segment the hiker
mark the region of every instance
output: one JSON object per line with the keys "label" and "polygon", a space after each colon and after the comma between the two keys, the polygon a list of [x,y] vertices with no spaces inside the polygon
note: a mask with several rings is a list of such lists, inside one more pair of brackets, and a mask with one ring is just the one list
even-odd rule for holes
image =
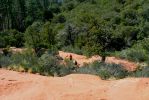
{"label": "hiker", "polygon": [[70,53],[69,59],[72,60],[72,55]]}
{"label": "hiker", "polygon": [[73,63],[76,67],[77,69],[79,67],[77,61],[73,59],[71,54],[70,53],[69,58],[72,62],[73,60]]}
{"label": "hiker", "polygon": [[77,65],[77,61],[75,60],[73,60],[73,62],[76,66]]}
{"label": "hiker", "polygon": [[76,67],[77,69],[79,67],[77,61],[75,60],[73,60],[73,63]]}

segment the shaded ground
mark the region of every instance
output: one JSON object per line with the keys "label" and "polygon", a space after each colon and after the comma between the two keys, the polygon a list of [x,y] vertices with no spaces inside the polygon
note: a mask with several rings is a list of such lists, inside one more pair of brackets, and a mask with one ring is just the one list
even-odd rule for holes
{"label": "shaded ground", "polygon": [[24,73],[22,73],[0,69],[0,96],[1,100],[149,100],[149,79],[145,78],[128,78],[120,80],[110,81],[101,80],[99,77],[91,75],[79,74],[74,74],[59,78],[57,77],[47,77],[36,75]]}

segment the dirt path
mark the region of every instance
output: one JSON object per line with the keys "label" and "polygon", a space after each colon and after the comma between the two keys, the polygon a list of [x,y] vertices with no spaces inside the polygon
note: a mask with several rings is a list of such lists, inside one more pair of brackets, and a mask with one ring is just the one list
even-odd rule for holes
{"label": "dirt path", "polygon": [[0,100],[149,100],[149,79],[141,78],[140,79],[130,78],[114,81],[105,81],[100,79],[99,77],[91,75],[79,74],[74,74],[59,78],[57,77],[45,77],[43,76],[24,73],[22,73],[0,69]]}
{"label": "dirt path", "polygon": [[[92,56],[91,58],[87,58],[86,56],[74,54],[75,53],[71,53],[60,51],[59,52],[60,57],[64,58],[62,59],[69,58],[70,55],[72,55],[72,58],[77,61],[80,67],[84,65],[86,63],[91,63],[95,61],[101,60],[101,57],[97,55],[98,56]],[[123,67],[129,71],[133,71],[137,68],[137,64],[136,64],[133,62],[132,62],[125,60],[114,57],[107,57],[106,60],[107,63],[111,63],[120,64],[123,66],[125,66]]]}

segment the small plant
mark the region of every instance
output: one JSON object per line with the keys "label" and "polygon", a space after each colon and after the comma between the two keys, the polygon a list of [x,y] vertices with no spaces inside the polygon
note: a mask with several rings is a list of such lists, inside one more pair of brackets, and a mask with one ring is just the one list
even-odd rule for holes
{"label": "small plant", "polygon": [[65,64],[61,65],[58,66],[60,66],[59,70],[59,74],[57,75],[61,76],[64,76],[70,74],[76,73],[78,68],[78,66],[74,64],[72,60],[66,59],[64,59]]}
{"label": "small plant", "polygon": [[81,49],[72,47],[73,46],[66,46],[68,47],[63,47],[62,50],[66,52],[69,52],[78,54],[82,55],[83,53],[83,51]]}
{"label": "small plant", "polygon": [[0,66],[2,67],[6,67],[12,64],[11,58],[8,56],[3,56],[3,54],[0,58]]}
{"label": "small plant", "polygon": [[80,73],[91,74],[100,76],[102,79],[109,79],[111,77],[115,77],[116,79],[123,78],[127,76],[128,76],[128,72],[127,71],[123,69],[121,65],[113,64],[108,64],[101,62],[95,62],[93,63],[88,65],[84,67],[79,68],[77,71],[77,73]]}
{"label": "small plant", "polygon": [[147,61],[148,58],[146,50],[145,50],[141,48],[132,48],[130,49],[124,50],[119,53],[118,56],[121,58],[131,60],[137,62],[142,62]]}
{"label": "small plant", "polygon": [[149,67],[147,66],[140,69],[137,69],[135,72],[131,73],[131,76],[138,77],[149,77]]}

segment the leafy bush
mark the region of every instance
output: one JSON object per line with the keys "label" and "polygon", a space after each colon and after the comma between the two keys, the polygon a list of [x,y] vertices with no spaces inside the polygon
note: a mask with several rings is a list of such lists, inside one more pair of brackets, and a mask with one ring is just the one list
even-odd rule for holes
{"label": "leafy bush", "polygon": [[130,48],[120,51],[122,52],[117,52],[116,55],[124,59],[128,59],[136,62],[147,62],[149,58],[147,55],[149,54],[149,47],[148,49],[149,45],[148,42],[149,44],[149,39],[148,38],[140,41],[139,41],[134,45],[132,46],[134,47]]}
{"label": "leafy bush", "polygon": [[0,66],[2,67],[6,67],[10,65],[11,63],[12,65],[12,62],[9,56],[0,55]]}
{"label": "leafy bush", "polygon": [[72,47],[73,46],[66,46],[68,47],[64,47],[63,46],[62,51],[74,53],[82,55],[83,53],[81,49]]}
{"label": "leafy bush", "polygon": [[66,64],[62,65],[59,71],[59,76],[65,76],[66,75],[75,73],[77,70],[78,66],[73,63],[74,62],[68,59],[64,59],[65,63]]}
{"label": "leafy bush", "polygon": [[54,76],[54,74],[58,74],[59,69],[60,67],[57,59],[56,58],[56,57],[46,54],[44,54],[40,57],[39,64],[41,67],[41,73],[44,75],[50,75]]}
{"label": "leafy bush", "polygon": [[40,53],[41,48],[51,48],[54,44],[55,46],[55,31],[54,33],[52,26],[51,28],[51,24],[52,23],[48,22],[44,24],[42,23],[44,22],[40,22],[40,21],[38,22],[34,22],[31,26],[27,28],[24,36],[25,38],[25,42],[26,46],[28,46],[34,48],[35,52],[38,54],[39,51]]}
{"label": "leafy bush", "polygon": [[137,71],[131,73],[130,76],[137,77],[149,77],[149,67],[147,66],[140,69],[135,70]]}
{"label": "leafy bush", "polygon": [[23,33],[16,31],[18,30],[12,29],[14,30],[7,30],[3,32],[0,32],[0,42],[1,40],[0,47],[3,48],[9,46],[22,47],[24,42],[24,38],[22,37],[24,37]]}
{"label": "leafy bush", "polygon": [[117,79],[126,77],[128,75],[127,71],[123,69],[121,65],[113,64],[108,64],[99,62],[95,62],[92,64],[90,64],[84,67],[79,68],[77,71],[77,73],[80,73],[91,74],[100,76],[102,79],[107,79],[111,77],[113,77],[117,78]]}
{"label": "leafy bush", "polygon": [[[106,78],[110,78],[111,76],[117,78],[123,78],[127,76],[128,74],[126,70],[125,71],[121,65],[113,64],[107,64],[103,65],[103,67],[101,69],[102,72],[103,70],[105,74],[106,73],[107,76],[103,76]],[[105,67],[104,68],[104,66],[105,66]],[[100,74],[100,71],[99,72]],[[108,74],[109,74],[109,75],[108,76]]]}
{"label": "leafy bush", "polygon": [[126,59],[127,59],[138,62],[146,61],[148,57],[146,51],[143,49],[132,49],[134,48],[130,49],[124,50],[119,54],[119,57]]}

